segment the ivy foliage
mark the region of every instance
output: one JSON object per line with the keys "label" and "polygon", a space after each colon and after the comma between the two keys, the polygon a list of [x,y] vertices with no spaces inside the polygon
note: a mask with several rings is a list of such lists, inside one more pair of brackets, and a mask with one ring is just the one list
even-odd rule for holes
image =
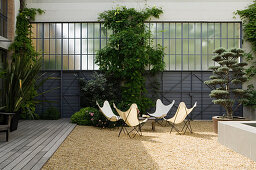
{"label": "ivy foliage", "polygon": [[10,45],[9,49],[12,55],[10,63],[6,62],[3,76],[4,82],[3,89],[4,101],[4,105],[3,109],[7,112],[20,112],[20,108],[24,112],[32,115],[28,115],[33,118],[37,115],[33,115],[35,110],[35,103],[34,98],[37,94],[36,90],[36,81],[39,77],[38,74],[40,70],[41,66],[41,58],[36,56],[40,55],[35,51],[30,38],[31,32],[31,26],[30,21],[35,19],[36,14],[41,14],[44,12],[40,9],[30,8],[25,8],[21,9],[19,15],[17,16],[16,29],[16,36],[13,43]]}
{"label": "ivy foliage", "polygon": [[[243,27],[244,37],[247,41],[251,43],[252,47],[252,51],[245,56],[247,56],[246,58],[250,65],[246,70],[247,75],[250,79],[251,78],[255,77],[256,73],[256,62],[255,58],[256,50],[256,1],[254,0],[254,2],[245,9],[243,10],[239,10],[235,13],[238,14],[240,16],[243,22]],[[247,98],[249,99],[249,102],[245,104],[248,106],[256,106],[255,95],[255,91],[256,91],[253,86],[254,85],[250,85],[246,88],[248,88],[248,92],[254,97]]]}
{"label": "ivy foliage", "polygon": [[[248,102],[248,98],[249,96],[247,90],[242,90],[244,89],[239,88],[239,85],[247,81],[247,77],[245,75],[244,67],[248,64],[243,62],[239,63],[237,61],[239,57],[243,58],[245,52],[241,49],[235,49],[227,50],[223,48],[219,48],[214,51],[215,56],[211,59],[220,65],[218,66],[213,66],[208,69],[213,70],[213,74],[214,75],[210,76],[210,80],[205,81],[204,83],[212,87],[214,90],[211,91],[210,96],[213,100],[213,103],[221,105],[225,108],[227,114],[225,115],[229,118],[233,118],[233,112],[242,104]],[[233,109],[235,103],[238,105]]]}
{"label": "ivy foliage", "polygon": [[151,47],[151,42],[149,41],[151,34],[145,25],[144,22],[152,17],[158,18],[164,12],[160,9],[155,7],[146,9],[142,11],[138,11],[133,8],[120,7],[114,10],[105,11],[99,15],[99,21],[103,22],[105,29],[109,29],[113,31],[113,33],[110,37],[107,46],[100,50],[96,58],[96,62],[104,73],[112,76],[119,80],[121,88],[121,93],[122,101],[127,104],[136,103],[143,112],[151,105],[150,99],[144,96],[146,92],[145,85],[146,66],[150,66],[149,72],[154,74],[164,69],[164,63],[162,59],[164,55],[163,49],[159,44],[155,49]]}

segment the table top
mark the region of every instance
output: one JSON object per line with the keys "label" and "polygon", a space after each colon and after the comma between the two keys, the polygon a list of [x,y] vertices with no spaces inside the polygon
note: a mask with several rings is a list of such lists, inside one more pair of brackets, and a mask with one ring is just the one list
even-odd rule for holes
{"label": "table top", "polygon": [[0,112],[0,115],[14,115],[16,113],[10,113],[4,112]]}

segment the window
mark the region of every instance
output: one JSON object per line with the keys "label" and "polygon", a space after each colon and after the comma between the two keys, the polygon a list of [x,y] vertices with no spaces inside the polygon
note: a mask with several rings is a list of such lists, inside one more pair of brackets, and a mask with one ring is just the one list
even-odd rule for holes
{"label": "window", "polygon": [[[239,22],[189,22],[152,22],[148,23],[145,23],[152,32],[153,47],[159,44],[163,46],[165,53],[164,60],[166,64],[165,70],[208,70],[208,67],[216,64],[211,59],[213,55],[213,50],[219,47],[230,48],[241,46],[241,34],[240,36],[241,23]],[[33,35],[31,37],[36,50],[43,53],[44,64],[43,68],[46,70],[97,70],[98,66],[94,62],[98,50],[106,46],[111,30],[105,30],[102,24],[94,22],[96,23],[33,23],[32,26]]]}
{"label": "window", "polygon": [[7,4],[7,0],[0,0],[0,36],[7,37],[7,8],[8,8]]}

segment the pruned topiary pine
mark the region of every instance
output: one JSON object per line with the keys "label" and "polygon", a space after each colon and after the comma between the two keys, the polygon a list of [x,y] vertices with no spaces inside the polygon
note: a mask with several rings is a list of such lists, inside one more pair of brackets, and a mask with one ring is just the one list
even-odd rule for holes
{"label": "pruned topiary pine", "polygon": [[[219,48],[214,51],[216,55],[211,59],[216,62],[218,66],[213,66],[208,69],[213,70],[213,74],[214,75],[210,76],[210,80],[203,82],[215,89],[210,92],[210,97],[213,98],[213,103],[221,105],[226,109],[226,115],[229,119],[233,117],[233,112],[242,104],[247,101],[248,96],[247,91],[240,88],[239,86],[243,83],[247,81],[247,77],[245,75],[244,67],[248,64],[243,62],[238,62],[238,60],[244,56],[244,51],[241,49],[235,49],[227,50],[223,48]],[[235,109],[232,108],[237,104]]]}

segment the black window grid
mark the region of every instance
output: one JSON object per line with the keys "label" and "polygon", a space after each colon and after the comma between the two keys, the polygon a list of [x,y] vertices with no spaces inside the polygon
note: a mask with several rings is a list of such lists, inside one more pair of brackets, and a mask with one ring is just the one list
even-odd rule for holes
{"label": "black window grid", "polygon": [[[158,43],[165,48],[165,55],[162,59],[166,62],[166,66],[165,70],[207,70],[209,66],[217,64],[211,61],[213,55],[212,50],[218,47],[223,47],[227,48],[236,47],[241,47],[241,22],[151,22],[146,24],[153,34],[150,38],[153,42],[153,47],[155,47]],[[105,46],[109,37],[110,30],[105,30],[102,23],[96,22],[85,22],[81,23],[32,23],[37,28],[33,30],[36,32],[36,36],[32,36],[32,40],[36,45],[36,50],[42,52],[43,58],[43,69],[48,70],[97,70],[98,66],[94,62],[97,51]],[[57,37],[57,24],[59,24],[61,34]],[[63,33],[63,24],[67,29],[67,35]],[[56,25],[53,26],[55,33],[51,33],[51,25]],[[55,47],[58,41],[59,50]],[[75,32],[77,26],[81,27],[77,29],[79,33]],[[48,27],[50,31],[43,30]],[[190,26],[192,26],[193,30],[190,30]],[[90,28],[93,28],[89,34]],[[40,31],[45,34],[39,34]],[[50,45],[55,42],[55,45]],[[95,29],[96,26],[98,30]]]}

